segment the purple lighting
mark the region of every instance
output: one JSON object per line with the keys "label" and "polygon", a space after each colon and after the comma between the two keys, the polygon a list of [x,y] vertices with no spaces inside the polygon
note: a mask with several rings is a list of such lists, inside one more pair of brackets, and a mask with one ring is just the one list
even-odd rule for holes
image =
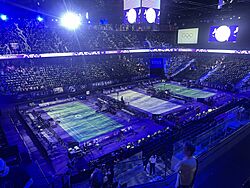
{"label": "purple lighting", "polygon": [[196,53],[212,53],[233,54],[239,54],[250,55],[250,50],[233,50],[213,49],[203,49],[183,48],[165,48],[163,49],[142,49],[122,50],[102,51],[94,51],[76,52],[58,53],[54,53],[34,54],[18,54],[4,55],[0,55],[0,60],[13,59],[22,59],[27,58],[31,59],[36,58],[41,58],[60,57],[81,56],[105,55],[116,54],[123,54],[144,53],[160,53],[158,52],[165,53],[177,52]]}

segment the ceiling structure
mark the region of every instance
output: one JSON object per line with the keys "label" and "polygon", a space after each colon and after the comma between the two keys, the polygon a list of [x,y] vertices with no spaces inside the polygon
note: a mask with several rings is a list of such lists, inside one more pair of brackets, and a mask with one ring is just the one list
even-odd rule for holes
{"label": "ceiling structure", "polygon": [[[41,14],[53,17],[58,17],[64,12],[68,10],[72,10],[83,13],[89,12],[91,18],[96,20],[105,19],[109,20],[110,23],[121,23],[123,15],[123,0],[0,0],[0,5],[7,14],[11,14],[14,16],[18,15],[24,16],[26,13],[26,16],[30,16],[30,14]],[[161,23],[165,24],[171,22],[175,22],[188,20],[207,19],[207,20],[216,18],[220,19],[221,16],[230,17],[234,16],[237,17],[244,17],[245,14],[249,14],[250,4],[250,0],[223,0],[227,2],[226,3],[221,10],[218,10],[218,0],[161,0]]]}
{"label": "ceiling structure", "polygon": [[121,10],[123,5],[122,0],[0,0],[0,13],[4,13],[9,15],[13,17],[30,17],[38,14],[51,17],[56,18],[60,17],[63,13],[67,11],[71,11],[79,13],[84,14],[88,11],[90,18],[95,19],[106,19],[117,22],[121,20],[123,14]]}
{"label": "ceiling structure", "polygon": [[243,17],[244,15],[249,13],[250,4],[250,0],[225,0],[222,8],[218,10],[218,4],[219,0],[162,0],[162,10],[161,8],[162,18],[161,16],[162,23],[167,23],[171,21],[175,22],[179,20],[185,21],[183,20],[188,20],[193,21],[198,19],[201,20],[220,19],[223,17],[227,18],[234,17]]}

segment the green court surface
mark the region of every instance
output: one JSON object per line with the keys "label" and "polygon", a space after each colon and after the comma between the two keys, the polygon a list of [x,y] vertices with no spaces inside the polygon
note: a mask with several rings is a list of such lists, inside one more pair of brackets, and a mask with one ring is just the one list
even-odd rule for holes
{"label": "green court surface", "polygon": [[75,101],[75,102],[66,103],[53,106],[44,108],[43,109],[48,115],[56,121],[60,121],[59,125],[71,136],[78,142],[82,142],[101,135],[107,133],[123,126],[117,122],[108,117],[104,116],[103,114],[97,113],[91,108],[80,102]]}
{"label": "green court surface", "polygon": [[155,89],[162,90],[170,90],[170,92],[183,96],[193,98],[207,98],[215,95],[216,93],[209,92],[197,89],[186,88],[186,87],[173,84],[164,83],[160,83],[155,85],[154,84]]}

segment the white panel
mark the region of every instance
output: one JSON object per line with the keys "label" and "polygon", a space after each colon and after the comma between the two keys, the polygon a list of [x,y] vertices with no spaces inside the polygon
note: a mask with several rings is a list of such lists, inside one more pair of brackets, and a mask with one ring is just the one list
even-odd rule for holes
{"label": "white panel", "polygon": [[124,0],[124,10],[126,10],[134,8],[139,8],[141,5],[141,0]]}
{"label": "white panel", "polygon": [[192,28],[190,29],[182,29],[178,30],[178,42],[176,43],[181,44],[197,44],[198,42],[198,35],[199,29],[197,28]]}
{"label": "white panel", "polygon": [[142,0],[142,7],[149,8],[160,9],[160,0]]}

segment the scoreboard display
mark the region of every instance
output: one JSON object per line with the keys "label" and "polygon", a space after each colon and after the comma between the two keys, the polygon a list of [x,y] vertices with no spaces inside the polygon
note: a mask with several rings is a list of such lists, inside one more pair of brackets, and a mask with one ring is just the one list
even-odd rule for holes
{"label": "scoreboard display", "polygon": [[124,23],[127,24],[136,24],[142,23],[155,24],[159,24],[160,22],[160,0],[124,0]]}

